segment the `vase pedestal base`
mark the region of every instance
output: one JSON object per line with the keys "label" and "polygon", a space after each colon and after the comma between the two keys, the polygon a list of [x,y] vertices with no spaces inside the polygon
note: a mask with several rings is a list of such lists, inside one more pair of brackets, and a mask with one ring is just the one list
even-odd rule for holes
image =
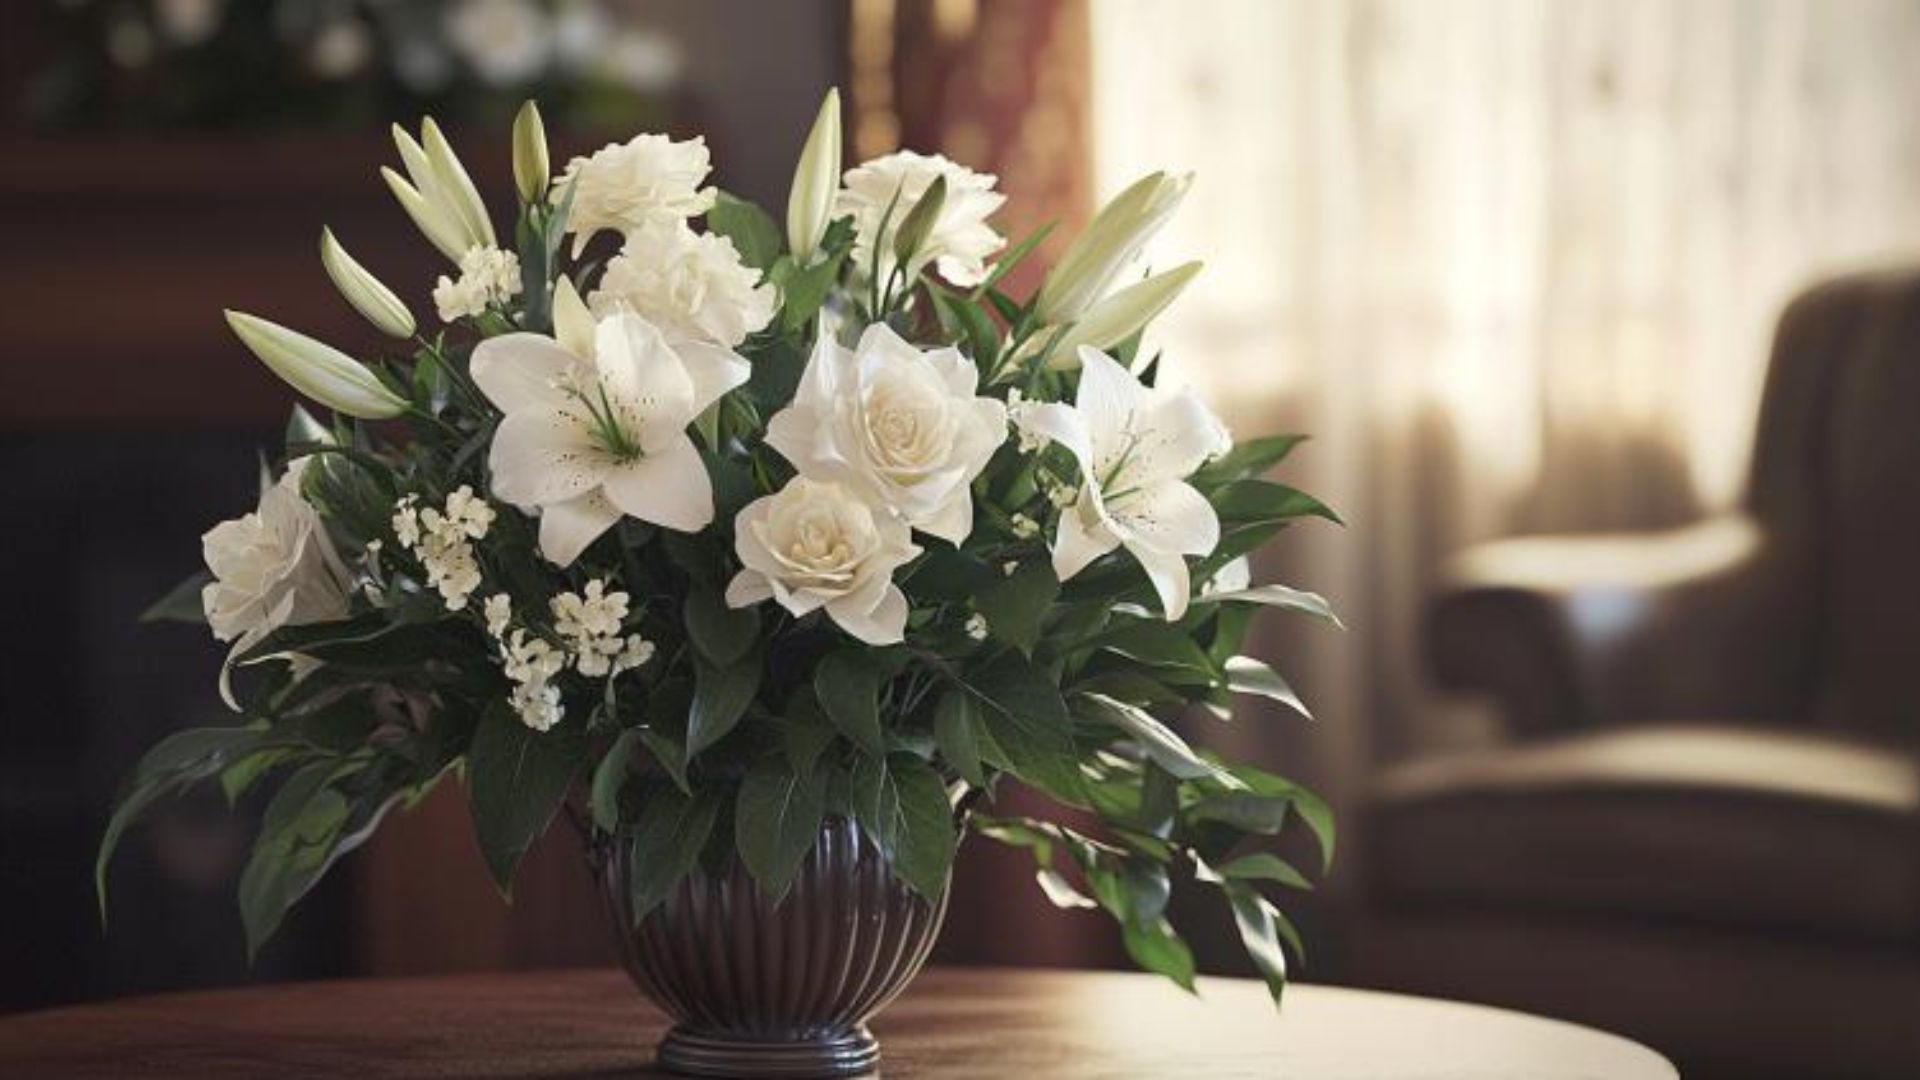
{"label": "vase pedestal base", "polygon": [[836,1034],[827,1034],[815,1039],[788,1041],[759,1041],[679,1027],[672,1029],[658,1048],[658,1065],[671,1072],[686,1076],[743,1078],[827,1078],[860,1076],[872,1072],[879,1062],[880,1049],[877,1041],[864,1026]]}

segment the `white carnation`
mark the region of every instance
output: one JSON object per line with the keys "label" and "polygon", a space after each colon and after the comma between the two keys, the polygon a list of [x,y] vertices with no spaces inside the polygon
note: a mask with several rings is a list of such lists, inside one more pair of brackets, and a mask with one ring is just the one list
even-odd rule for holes
{"label": "white carnation", "polygon": [[985,278],[985,260],[1004,245],[1005,239],[986,222],[1006,198],[993,190],[997,178],[990,174],[977,173],[942,156],[902,151],[866,162],[847,173],[834,206],[833,216],[852,215],[857,235],[853,255],[856,271],[864,275],[872,268],[876,243],[880,247],[880,279],[885,282],[893,267],[893,232],[937,176],[945,176],[947,189],[942,211],[907,270],[909,278],[933,261],[942,277],[954,285],[973,286]]}
{"label": "white carnation", "polygon": [[587,298],[593,314],[603,318],[626,310],[640,314],[660,328],[669,339],[694,339],[732,348],[770,321],[777,305],[775,289],[759,284],[760,272],[743,264],[734,245],[722,236],[696,233],[682,221],[650,223],[629,234],[621,253],[608,263],[598,289]]}
{"label": "white carnation", "polygon": [[998,400],[976,396],[977,369],[953,347],[922,351],[882,324],[873,324],[852,351],[823,336],[817,344],[790,406],[770,419],[766,440],[805,476],[847,484],[868,499],[898,514],[906,523],[957,545],[970,533],[973,519],[970,485],[1007,437],[1006,409]]}
{"label": "white carnation", "polygon": [[610,144],[590,156],[571,160],[560,182],[554,185],[552,199],[557,203],[572,195],[567,229],[574,237],[573,253],[577,258],[588,241],[603,228],[629,234],[650,223],[682,223],[711,209],[718,194],[713,187],[699,187],[710,171],[710,155],[703,138],[677,142],[662,134],[642,134],[623,144]]}
{"label": "white carnation", "polygon": [[778,492],[751,502],[736,518],[736,552],[744,567],[728,586],[726,597],[729,607],[743,607],[772,598],[798,617],[822,608],[845,632],[873,646],[901,642],[909,609],[903,592],[892,582],[893,571],[920,553],[906,525],[841,484],[796,477]]}

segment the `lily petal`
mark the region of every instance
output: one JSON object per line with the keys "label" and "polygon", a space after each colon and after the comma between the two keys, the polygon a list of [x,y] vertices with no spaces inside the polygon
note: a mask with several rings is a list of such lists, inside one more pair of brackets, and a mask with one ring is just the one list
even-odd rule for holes
{"label": "lily petal", "polygon": [[557,406],[566,399],[559,385],[580,363],[575,356],[552,339],[536,334],[522,332],[505,334],[485,340],[475,347],[470,362],[470,373],[476,385],[498,409],[509,413],[526,409]]}
{"label": "lily petal", "polygon": [[594,354],[595,330],[596,325],[594,317],[570,279],[561,275],[555,283],[552,304],[555,336],[561,347],[581,359],[591,361]]}
{"label": "lily petal", "polygon": [[1019,424],[1024,431],[1044,437],[1065,447],[1079,463],[1084,473],[1091,474],[1093,467],[1092,441],[1086,419],[1079,410],[1057,403],[1033,403],[1023,407]]}
{"label": "lily petal", "polygon": [[638,314],[625,313],[601,320],[596,326],[594,364],[601,386],[619,414],[622,425],[631,423],[644,453],[652,456],[683,437],[685,428],[699,410],[694,407],[694,386],[688,372],[656,326]]}
{"label": "lily petal", "polygon": [[493,492],[502,499],[521,507],[544,506],[571,500],[600,485],[611,463],[606,454],[594,443],[590,432],[569,410],[553,407],[536,407],[509,412],[497,428],[489,455]]}
{"label": "lily petal", "polygon": [[1121,540],[1099,519],[1087,493],[1083,492],[1080,502],[1062,513],[1056,534],[1052,560],[1057,580],[1065,582],[1093,561],[1118,546]]}
{"label": "lily petal", "polygon": [[696,413],[705,410],[734,388],[744,385],[751,376],[751,365],[741,356],[723,347],[702,342],[688,340],[675,343],[673,348],[680,358],[693,385],[693,406]]}
{"label": "lily petal", "polygon": [[1163,483],[1106,504],[1108,514],[1118,527],[1118,531],[1124,541],[1135,541],[1162,552],[1200,556],[1208,555],[1218,543],[1220,531],[1216,512],[1203,496],[1188,484],[1176,481]]}
{"label": "lily petal", "polygon": [[539,529],[539,544],[542,554],[557,566],[564,568],[572,564],[585,549],[620,519],[620,513],[600,490],[595,490],[576,498],[544,507],[541,514]]}
{"label": "lily petal", "polygon": [[1184,558],[1178,554],[1159,551],[1139,542],[1128,542],[1127,547],[1142,566],[1162,602],[1166,620],[1170,622],[1182,618],[1188,606],[1190,597],[1189,572]]}
{"label": "lily petal", "polygon": [[628,515],[685,533],[701,530],[713,520],[714,510],[711,482],[704,463],[692,441],[682,432],[664,446],[610,468],[605,477],[605,491],[615,506]]}

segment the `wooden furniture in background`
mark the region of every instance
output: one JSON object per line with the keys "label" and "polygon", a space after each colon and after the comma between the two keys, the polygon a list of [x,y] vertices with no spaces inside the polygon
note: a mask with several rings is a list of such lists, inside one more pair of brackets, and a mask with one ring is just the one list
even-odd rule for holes
{"label": "wooden furniture in background", "polygon": [[[947,968],[930,970],[873,1025],[884,1046],[883,1072],[890,1077],[1017,1077],[1052,1080],[1124,1077],[1295,1078],[1529,1077],[1533,1080],[1677,1080],[1678,1073],[1659,1054],[1619,1037],[1557,1021],[1472,1005],[1317,986],[1292,987],[1284,1010],[1276,1014],[1261,984],[1243,980],[1205,980],[1199,1001],[1150,976]],[[362,1077],[406,1076],[657,1075],[648,1063],[666,1023],[616,971],[596,971],[286,984],[272,988],[163,996],[0,1019],[0,1077],[351,1075]]]}

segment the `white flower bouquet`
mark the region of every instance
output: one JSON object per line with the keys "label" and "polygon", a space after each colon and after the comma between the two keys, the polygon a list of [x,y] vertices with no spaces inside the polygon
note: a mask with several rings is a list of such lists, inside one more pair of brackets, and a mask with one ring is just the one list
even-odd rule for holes
{"label": "white flower bouquet", "polygon": [[[394,806],[414,803],[451,774],[463,775],[479,847],[503,891],[524,852],[564,808],[605,843],[634,844],[636,919],[698,866],[739,864],[777,898],[829,818],[853,821],[920,896],[942,893],[963,830],[1031,850],[1049,899],[1109,911],[1139,964],[1191,986],[1193,956],[1165,916],[1171,882],[1192,877],[1223,892],[1250,956],[1278,995],[1296,937],[1270,892],[1310,883],[1273,849],[1281,833],[1303,828],[1330,859],[1333,827],[1325,803],[1292,782],[1196,749],[1168,721],[1189,705],[1226,719],[1235,694],[1300,704],[1279,674],[1239,651],[1253,613],[1268,606],[1334,619],[1317,595],[1248,581],[1246,555],[1299,517],[1334,515],[1311,497],[1260,477],[1299,441],[1284,435],[1236,443],[1196,396],[1155,388],[1156,360],[1138,356],[1142,330],[1193,278],[1197,265],[1144,275],[1141,249],[1183,198],[1186,180],[1153,174],[1107,204],[1028,300],[1000,287],[1045,232],[1003,251],[994,179],[941,158],[899,152],[840,174],[839,103],[830,94],[801,156],[782,231],[765,211],[709,187],[705,144],[646,134],[550,171],[538,110],[523,108],[513,138],[518,211],[510,246],[438,126],[394,132],[402,167],[382,174],[406,213],[452,266],[430,292],[444,329],[421,331],[408,306],[324,232],[321,261],[347,302],[400,345],[364,361],[253,315],[229,312],[231,328],[261,361],[333,416],[327,424],[296,408],[282,464],[253,512],[205,534],[206,568],[153,612],[202,620],[231,648],[219,685],[242,722],[173,735],[144,758],[102,841],[100,875],[124,829],[158,797],[214,780],[231,796],[275,785],[239,894],[250,947]],[[995,793],[1011,783],[1039,791],[1062,810],[1058,821],[991,815]]]}

